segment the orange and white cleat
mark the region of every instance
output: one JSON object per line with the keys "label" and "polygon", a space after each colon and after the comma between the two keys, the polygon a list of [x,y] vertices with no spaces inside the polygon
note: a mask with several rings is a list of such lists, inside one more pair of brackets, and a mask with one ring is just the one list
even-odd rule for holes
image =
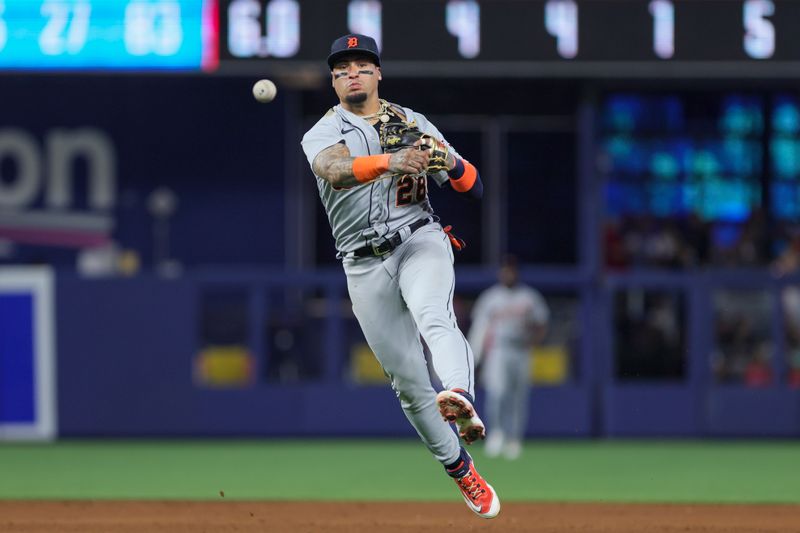
{"label": "orange and white cleat", "polygon": [[456,423],[459,435],[467,445],[479,439],[484,439],[486,433],[484,424],[478,416],[470,400],[457,389],[441,391],[436,398],[437,405],[441,415],[446,422]]}
{"label": "orange and white cleat", "polygon": [[470,460],[466,474],[461,477],[454,478],[468,507],[479,516],[486,519],[490,519],[496,517],[500,511],[500,500],[492,486],[487,483],[477,471],[472,461]]}

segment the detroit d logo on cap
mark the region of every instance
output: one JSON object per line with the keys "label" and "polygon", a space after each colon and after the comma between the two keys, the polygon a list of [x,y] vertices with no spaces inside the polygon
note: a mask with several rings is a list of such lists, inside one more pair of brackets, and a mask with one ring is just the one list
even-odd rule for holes
{"label": "detroit d logo on cap", "polygon": [[354,48],[358,46],[358,38],[356,37],[350,37],[348,40],[347,44],[348,48]]}

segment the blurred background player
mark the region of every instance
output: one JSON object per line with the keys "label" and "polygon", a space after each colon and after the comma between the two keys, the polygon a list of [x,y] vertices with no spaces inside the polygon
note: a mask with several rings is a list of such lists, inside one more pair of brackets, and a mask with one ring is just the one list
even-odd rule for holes
{"label": "blurred background player", "polygon": [[[317,180],[320,197],[326,210],[346,276],[353,309],[366,340],[389,377],[406,415],[428,448],[455,480],[469,508],[483,518],[494,518],[501,508],[495,490],[482,478],[447,422],[455,422],[460,435],[467,444],[485,436],[485,428],[474,408],[474,364],[471,349],[457,325],[452,306],[454,277],[452,243],[461,246],[435,219],[427,194],[428,177],[461,193],[480,197],[483,189],[476,169],[447,146],[440,132],[423,115],[378,98],[378,83],[382,78],[377,44],[371,37],[351,33],[334,41],[328,59],[332,85],[341,103],[327,112],[303,137],[302,145]],[[384,151],[386,127],[391,124],[415,127],[434,138],[436,145],[429,150],[421,150],[418,144],[389,154]],[[431,383],[419,335],[424,338],[432,354],[433,365],[446,390],[436,394]],[[427,172],[433,150],[445,155],[447,171]]]}
{"label": "blurred background player", "polygon": [[521,453],[526,423],[530,373],[531,349],[542,342],[547,332],[549,317],[549,308],[542,295],[536,290],[520,282],[516,257],[507,255],[503,260],[498,273],[499,282],[481,293],[474,306],[469,340],[481,369],[480,374],[481,383],[485,389],[487,422],[492,431],[487,438],[485,450],[486,454],[493,457],[502,454],[509,459],[516,459]]}

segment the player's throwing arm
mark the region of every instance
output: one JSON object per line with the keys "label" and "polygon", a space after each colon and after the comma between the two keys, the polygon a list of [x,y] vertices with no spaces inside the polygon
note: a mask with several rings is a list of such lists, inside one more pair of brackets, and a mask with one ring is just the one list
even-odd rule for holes
{"label": "player's throwing arm", "polygon": [[[394,153],[359,157],[351,157],[348,148],[342,144],[337,144],[321,152],[314,160],[313,169],[314,173],[327,181],[334,187],[339,189],[348,188],[384,177],[390,177],[397,174],[419,174],[427,169],[430,158],[429,151],[416,148],[405,148]],[[415,146],[423,145],[423,141],[419,140]]]}

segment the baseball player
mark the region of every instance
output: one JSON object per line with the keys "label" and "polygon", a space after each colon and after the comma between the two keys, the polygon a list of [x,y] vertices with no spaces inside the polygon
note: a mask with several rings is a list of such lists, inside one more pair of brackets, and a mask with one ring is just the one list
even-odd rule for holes
{"label": "baseball player", "polygon": [[481,381],[487,396],[487,421],[495,429],[486,442],[485,452],[490,456],[504,455],[507,459],[516,459],[520,456],[527,412],[530,368],[530,352],[533,346],[540,343],[545,337],[549,320],[549,309],[542,295],[534,289],[519,282],[516,258],[508,255],[503,261],[498,273],[499,283],[482,292],[475,304],[472,315],[472,325],[469,335],[470,344],[474,347],[476,359],[481,363]]}
{"label": "baseball player", "polygon": [[[474,407],[474,356],[456,321],[453,309],[454,274],[452,249],[464,243],[443,229],[433,213],[427,194],[429,180],[462,194],[480,198],[483,188],[477,169],[449,147],[436,127],[421,114],[378,98],[378,85],[382,78],[379,51],[373,38],[358,34],[349,34],[333,41],[328,59],[332,84],[340,103],[328,111],[303,137],[302,146],[317,180],[320,197],[328,216],[338,252],[345,272],[353,310],[368,343],[388,376],[406,415],[429,450],[455,480],[469,508],[483,518],[494,518],[500,511],[500,501],[494,489],[483,479],[449,423],[454,423],[461,438],[468,444],[485,436],[485,428]],[[437,395],[431,384],[419,335],[429,347],[435,370],[446,388]]]}

